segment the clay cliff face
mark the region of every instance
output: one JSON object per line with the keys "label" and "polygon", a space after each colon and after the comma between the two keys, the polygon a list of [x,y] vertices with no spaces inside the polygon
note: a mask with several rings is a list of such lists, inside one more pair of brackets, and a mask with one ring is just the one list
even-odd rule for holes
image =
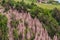
{"label": "clay cliff face", "polygon": [[[19,36],[21,33],[22,37],[21,39],[19,37],[18,40],[25,40],[25,39],[28,40],[52,40],[48,35],[47,30],[46,29],[42,27],[42,23],[36,18],[32,19],[32,18],[29,13],[22,13],[24,12],[20,13],[19,12],[15,10],[11,10],[11,8],[7,13],[3,13],[5,16],[6,14],[7,19],[8,17],[8,21],[7,25],[9,29],[8,35],[9,39],[10,40],[14,40],[13,32],[14,28],[13,26],[11,26],[12,17],[16,20],[20,21],[19,22],[19,23],[16,27],[18,30],[17,31],[19,32],[17,32]],[[53,40],[58,40],[56,34],[53,38]],[[32,38],[34,39],[31,39]]]}

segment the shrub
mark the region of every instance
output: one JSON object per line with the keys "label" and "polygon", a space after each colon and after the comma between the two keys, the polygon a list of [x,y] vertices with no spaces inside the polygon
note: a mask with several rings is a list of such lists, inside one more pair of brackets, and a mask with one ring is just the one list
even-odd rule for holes
{"label": "shrub", "polygon": [[52,16],[59,22],[60,25],[60,10],[59,10],[56,8],[54,8],[52,12]]}
{"label": "shrub", "polygon": [[14,40],[18,40],[18,33],[17,29],[14,29],[13,32]]}
{"label": "shrub", "polygon": [[2,15],[0,12],[0,29],[2,33],[1,38],[2,36],[2,40],[8,40],[8,30],[7,23],[7,19],[5,15]]}
{"label": "shrub", "polygon": [[7,2],[5,0],[2,0],[1,5],[3,5]]}
{"label": "shrub", "polygon": [[22,9],[24,13],[25,11],[26,13],[27,9],[26,3],[21,1],[22,2],[17,2],[15,7],[20,13],[21,11]]}
{"label": "shrub", "polygon": [[43,9],[36,6],[32,6],[31,10],[30,8],[30,13],[32,17],[32,18],[37,17],[39,13],[42,13]]}
{"label": "shrub", "polygon": [[55,34],[56,34],[58,26],[59,26],[58,22],[55,20],[49,12],[44,13],[46,12],[42,13],[39,13],[38,15],[38,19],[46,25],[45,28],[47,28],[47,30],[49,34],[51,37],[51,39],[54,35]]}
{"label": "shrub", "polygon": [[59,24],[59,25],[57,29],[58,40],[60,37],[60,10],[59,10],[56,8],[54,8],[52,12],[52,16],[56,19]]}
{"label": "shrub", "polygon": [[21,2],[17,2],[15,8],[21,12],[22,7],[20,3]]}
{"label": "shrub", "polygon": [[11,1],[8,1],[8,5],[12,8],[15,7],[15,3],[17,3],[13,0],[9,0]]}
{"label": "shrub", "polygon": [[17,28],[16,27],[18,26],[19,22],[20,21],[14,20],[12,20],[11,23],[11,27]]}

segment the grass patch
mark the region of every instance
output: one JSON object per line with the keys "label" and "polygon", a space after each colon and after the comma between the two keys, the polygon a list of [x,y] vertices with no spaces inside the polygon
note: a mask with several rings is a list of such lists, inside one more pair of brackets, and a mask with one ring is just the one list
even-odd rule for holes
{"label": "grass patch", "polygon": [[[38,3],[36,3],[36,1],[33,1],[34,2],[38,5],[36,6],[38,6],[44,9],[54,9],[55,7],[59,9],[60,9],[60,5],[56,5],[50,4]],[[32,1],[31,0],[23,0],[27,3],[31,3]],[[15,0],[16,2],[19,1],[23,1],[21,0]]]}
{"label": "grass patch", "polygon": [[38,6],[45,9],[54,9],[55,7],[59,9],[60,9],[60,5],[58,5],[46,4],[41,3],[41,4],[36,3],[37,5]]}

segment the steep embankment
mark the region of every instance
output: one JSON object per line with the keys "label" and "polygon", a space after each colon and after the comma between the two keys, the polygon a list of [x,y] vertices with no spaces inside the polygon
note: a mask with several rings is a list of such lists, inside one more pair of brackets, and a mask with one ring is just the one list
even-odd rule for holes
{"label": "steep embankment", "polygon": [[[16,40],[14,39],[19,40],[52,40],[48,35],[47,30],[46,29],[42,27],[42,23],[36,18],[32,19],[32,18],[29,13],[22,13],[24,12],[20,13],[16,10],[9,9],[11,10],[7,11],[9,12],[3,13],[1,10],[2,14],[6,15],[6,16],[8,19],[7,25],[9,29],[8,32],[9,30],[8,35],[9,40]],[[53,40],[58,40],[57,37],[58,36],[54,36]],[[16,33],[16,34],[15,35],[15,33]]]}

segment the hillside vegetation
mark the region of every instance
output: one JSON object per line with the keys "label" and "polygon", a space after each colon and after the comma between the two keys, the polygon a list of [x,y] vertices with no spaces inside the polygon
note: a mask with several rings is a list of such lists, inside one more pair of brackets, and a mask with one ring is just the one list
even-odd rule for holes
{"label": "hillside vegetation", "polygon": [[[37,0],[24,0],[24,2],[29,3],[33,2],[37,4],[36,5],[42,8],[47,9],[54,9],[55,7],[59,9],[60,9],[60,5],[52,4],[50,4],[46,3],[48,4],[42,3],[37,3]],[[18,1],[15,0],[16,2],[21,1],[23,0],[16,0]]]}
{"label": "hillside vegetation", "polygon": [[[1,3],[1,6],[3,6],[4,7],[4,10],[3,13],[7,13],[10,9],[12,9],[12,11],[14,10],[17,10],[18,11],[18,13],[25,13],[27,15],[26,13],[29,13],[33,19],[36,18],[39,20],[39,22],[41,22],[42,26],[43,26],[43,28],[45,28],[47,30],[48,34],[51,37],[51,39],[53,39],[54,35],[57,35],[58,36],[58,40],[60,40],[60,8],[59,7],[60,7],[60,5],[53,5],[53,4],[44,4],[42,3],[40,4],[40,3],[30,2],[30,0],[25,2],[25,1],[22,0],[22,1],[18,2],[19,0],[17,1],[16,0],[11,0],[7,2],[3,0]],[[22,22],[21,20],[20,21],[19,20],[18,21],[15,19],[15,16],[12,13],[11,15],[13,15],[12,18],[11,18],[13,21],[11,21],[11,25],[10,25],[12,27],[12,29],[14,28],[13,33],[15,34],[13,35],[15,40],[16,39],[17,40],[18,38],[17,30],[16,27],[18,26],[19,23],[18,22]],[[8,25],[6,23],[7,22],[7,19],[4,18],[4,16],[0,16],[1,24],[0,25],[2,24],[2,28],[0,29],[2,31],[2,29],[4,25],[4,30],[6,25]],[[6,30],[8,30],[7,28],[5,31],[3,30],[4,31],[3,34],[2,33],[3,37],[0,37],[1,39],[4,40],[3,38],[5,38],[5,40],[7,39],[7,33]],[[27,34],[27,30],[29,30],[26,23],[24,22],[26,26],[26,31],[25,34]],[[15,13],[16,16],[18,15],[17,12]],[[33,36],[31,40],[33,40],[34,37]],[[6,36],[4,36],[5,35],[4,32],[6,33]],[[1,20],[2,17],[4,20]],[[20,14],[23,15],[23,14]],[[19,18],[19,17],[16,17]],[[38,27],[35,25],[35,26]],[[26,40],[27,40],[27,37]],[[33,20],[31,19],[31,20]],[[14,11],[15,12],[15,11]],[[13,13],[13,12],[12,12]],[[9,14],[10,15],[10,14]],[[30,20],[29,20],[30,21]],[[37,22],[36,22],[37,23]],[[12,30],[11,30],[12,31]]]}
{"label": "hillside vegetation", "polygon": [[45,4],[41,3],[42,4],[37,4],[37,6],[38,6],[45,9],[54,9],[55,7],[59,9],[60,11],[60,5],[49,4]]}

